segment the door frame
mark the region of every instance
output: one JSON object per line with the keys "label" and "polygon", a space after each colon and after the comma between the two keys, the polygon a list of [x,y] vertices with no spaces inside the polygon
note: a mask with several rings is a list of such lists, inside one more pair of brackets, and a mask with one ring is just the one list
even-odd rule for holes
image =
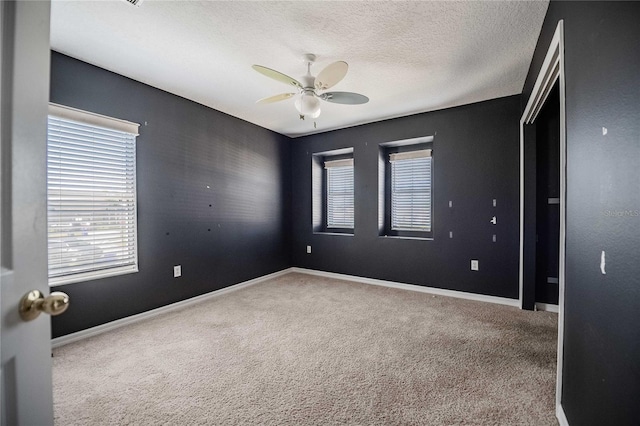
{"label": "door frame", "polygon": [[525,222],[524,218],[525,198],[525,125],[531,124],[535,121],[555,83],[559,81],[560,115],[560,194],[559,275],[558,326],[557,365],[556,390],[556,416],[562,426],[568,423],[561,404],[562,388],[564,327],[564,318],[566,231],[566,113],[565,98],[564,29],[563,20],[559,20],[553,37],[520,121],[520,223],[519,276],[519,298],[520,308],[523,309],[524,271],[524,236]]}

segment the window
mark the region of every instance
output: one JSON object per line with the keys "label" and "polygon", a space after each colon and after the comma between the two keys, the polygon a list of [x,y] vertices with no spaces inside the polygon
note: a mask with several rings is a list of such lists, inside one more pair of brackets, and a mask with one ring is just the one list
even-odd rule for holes
{"label": "window", "polygon": [[311,157],[311,170],[312,180],[311,184],[312,194],[312,228],[314,233],[353,235],[354,229],[354,161],[353,148],[342,148],[329,151],[313,153]]}
{"label": "window", "polygon": [[391,176],[391,231],[414,231],[431,232],[431,167],[432,163],[431,150],[426,149],[401,153],[390,154]]}
{"label": "window", "polygon": [[47,153],[48,243],[48,264],[49,284],[54,285],[87,280],[137,271],[136,166],[136,139],[139,125],[128,122],[52,104],[49,111]]}
{"label": "window", "polygon": [[353,158],[347,159],[325,161],[326,177],[326,207],[327,205],[326,224],[327,228],[353,229],[354,225],[354,173]]}
{"label": "window", "polygon": [[380,144],[379,155],[379,235],[413,238],[431,238],[433,226],[432,206],[433,144],[433,137],[429,136]]}

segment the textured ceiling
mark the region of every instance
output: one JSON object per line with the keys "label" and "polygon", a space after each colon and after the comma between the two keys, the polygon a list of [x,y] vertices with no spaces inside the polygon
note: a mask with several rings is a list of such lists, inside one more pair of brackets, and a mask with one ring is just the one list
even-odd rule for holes
{"label": "textured ceiling", "polygon": [[[401,2],[321,1],[278,2],[214,1],[166,1],[144,0],[138,8],[121,0],[107,1],[52,1],[51,44],[54,50],[208,106],[288,136],[298,136],[520,93],[549,1],[405,1]],[[300,121],[292,99],[266,105],[255,105],[256,99],[291,91],[286,85],[270,79],[252,70],[251,64],[260,64],[297,78],[307,72],[300,56],[309,52],[319,56],[311,71],[315,75],[332,61],[343,60],[350,64],[347,77],[330,90],[359,92],[371,98],[369,104],[352,106],[323,102],[316,129],[311,120]]]}

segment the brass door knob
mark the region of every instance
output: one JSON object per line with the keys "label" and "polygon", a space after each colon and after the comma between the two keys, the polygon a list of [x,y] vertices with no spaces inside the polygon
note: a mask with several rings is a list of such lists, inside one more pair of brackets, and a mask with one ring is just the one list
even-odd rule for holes
{"label": "brass door knob", "polygon": [[25,321],[29,321],[38,317],[41,311],[53,316],[65,312],[69,305],[69,296],[62,292],[52,292],[49,296],[45,297],[39,290],[33,290],[24,295],[20,302],[19,311],[21,318]]}

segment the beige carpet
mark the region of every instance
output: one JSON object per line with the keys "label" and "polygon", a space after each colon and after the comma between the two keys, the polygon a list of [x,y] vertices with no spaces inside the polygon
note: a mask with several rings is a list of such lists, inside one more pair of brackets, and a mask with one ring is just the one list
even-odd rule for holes
{"label": "beige carpet", "polygon": [[176,311],[54,350],[53,366],[55,420],[57,425],[152,425],[159,424],[182,425],[212,424],[321,425],[341,424],[370,425],[422,424],[427,425],[473,424],[494,425],[555,425],[554,396],[557,318],[553,313],[522,311],[515,308],[296,274],[288,275],[207,301],[193,307]]}

